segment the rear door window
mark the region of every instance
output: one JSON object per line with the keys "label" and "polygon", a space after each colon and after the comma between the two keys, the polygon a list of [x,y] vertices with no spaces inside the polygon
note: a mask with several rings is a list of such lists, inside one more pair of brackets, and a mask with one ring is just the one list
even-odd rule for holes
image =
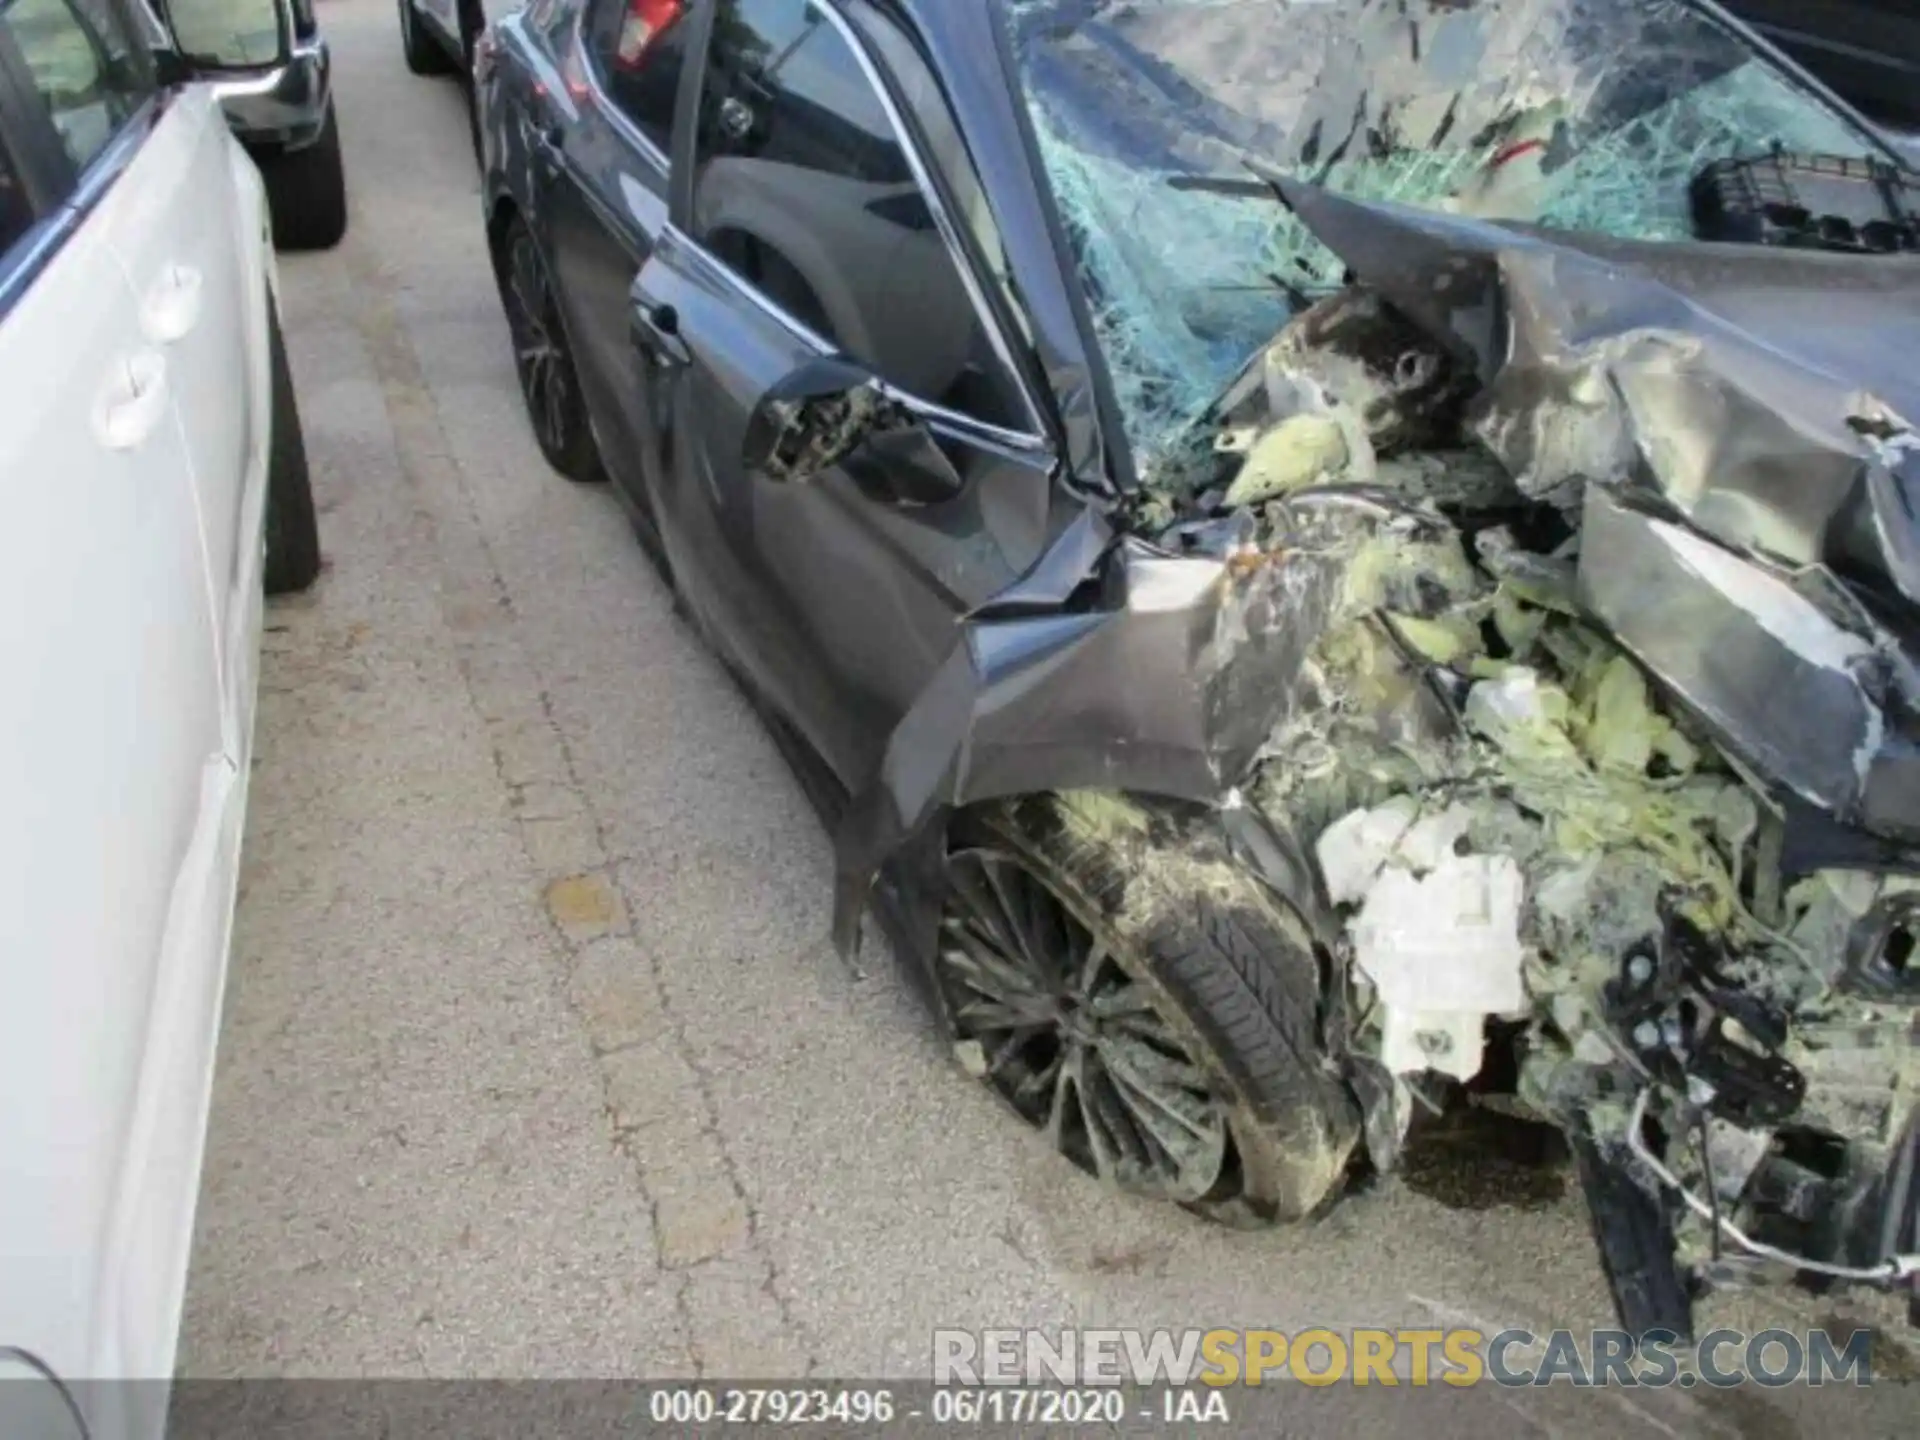
{"label": "rear door window", "polygon": [[156,89],[149,55],[111,0],[0,0],[0,36],[19,52],[29,79],[77,170],[88,166]]}
{"label": "rear door window", "polygon": [[687,37],[691,29],[687,15],[690,0],[590,0],[584,23],[584,40],[602,85],[615,106],[662,153],[669,149],[677,94],[684,66]]}

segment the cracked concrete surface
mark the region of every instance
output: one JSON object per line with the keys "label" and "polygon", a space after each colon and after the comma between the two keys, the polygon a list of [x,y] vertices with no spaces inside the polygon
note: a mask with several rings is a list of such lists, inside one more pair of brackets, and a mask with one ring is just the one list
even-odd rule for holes
{"label": "cracked concrete surface", "polygon": [[[330,566],[314,592],[270,611],[245,872],[182,1351],[188,1375],[903,1377],[926,1372],[936,1326],[1432,1325],[1472,1317],[1541,1329],[1609,1323],[1579,1203],[1452,1211],[1397,1186],[1352,1201],[1315,1226],[1249,1237],[1099,1191],[1018,1127],[950,1062],[913,996],[879,958],[857,979],[828,944],[831,851],[798,788],[736,689],[680,619],[609,496],[551,474],[526,430],[484,242],[458,89],[406,74],[387,0],[328,0],[354,217],[337,253],[282,259],[284,305]],[[1644,1398],[1591,1411],[1593,1434],[1673,1422]],[[1571,1434],[1563,1400],[1522,1397],[1519,1415]],[[1710,1433],[1740,1433],[1735,1417],[1686,1412]],[[1763,1300],[1747,1323],[1800,1314]]]}

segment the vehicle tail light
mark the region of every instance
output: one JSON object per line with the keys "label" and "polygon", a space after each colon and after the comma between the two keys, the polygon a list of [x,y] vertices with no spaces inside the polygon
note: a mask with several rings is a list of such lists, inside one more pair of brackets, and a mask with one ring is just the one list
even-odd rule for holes
{"label": "vehicle tail light", "polygon": [[616,63],[622,70],[635,71],[641,68],[658,42],[686,12],[685,0],[628,0],[628,8],[620,31],[616,48]]}

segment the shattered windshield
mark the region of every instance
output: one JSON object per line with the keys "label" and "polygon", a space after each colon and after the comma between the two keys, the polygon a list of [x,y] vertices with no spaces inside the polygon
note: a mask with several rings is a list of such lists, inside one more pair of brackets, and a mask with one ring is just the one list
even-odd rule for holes
{"label": "shattered windshield", "polygon": [[1347,195],[1640,240],[1690,239],[1689,181],[1709,162],[1776,149],[1829,154],[1879,153],[1878,141],[1783,71],[1722,20],[1683,0],[1007,0],[1019,73],[1045,168],[1070,237],[1140,471],[1155,474],[1230,380],[1308,296],[1339,284],[1341,265],[1270,197],[1175,188],[1175,176],[1246,180],[1246,154]]}

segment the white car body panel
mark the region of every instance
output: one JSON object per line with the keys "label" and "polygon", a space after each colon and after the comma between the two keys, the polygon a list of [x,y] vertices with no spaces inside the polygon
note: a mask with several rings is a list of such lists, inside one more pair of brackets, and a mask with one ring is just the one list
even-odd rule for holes
{"label": "white car body panel", "polygon": [[261,591],[261,550],[257,544],[240,545],[239,536],[261,534],[271,413],[271,373],[265,344],[266,278],[258,219],[258,170],[227,137],[226,121],[208,86],[196,86],[175,97],[173,112],[141,149],[134,183],[117,185],[109,200],[121,213],[113,230],[131,241],[116,248],[150,334],[167,345],[173,358],[174,398],[185,431],[213,584],[225,720],[231,745],[237,737],[258,643],[246,613]]}
{"label": "white car body panel", "polygon": [[[116,143],[138,148],[0,323],[0,471],[9,481],[9,523],[0,529],[0,652],[14,681],[0,695],[0,1150],[0,1346],[21,1346],[67,1379],[171,1377],[192,1235],[238,872],[253,719],[271,389],[267,320],[272,268],[261,183],[201,85],[168,97],[149,131],[138,121]],[[164,1391],[98,1387],[87,1390],[94,1437],[157,1434]]]}

